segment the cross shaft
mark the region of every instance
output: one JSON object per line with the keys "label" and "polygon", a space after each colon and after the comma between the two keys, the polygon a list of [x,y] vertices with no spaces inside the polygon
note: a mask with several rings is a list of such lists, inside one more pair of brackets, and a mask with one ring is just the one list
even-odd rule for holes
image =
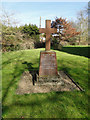
{"label": "cross shaft", "polygon": [[51,20],[46,20],[46,28],[39,28],[39,33],[46,33],[46,43],[45,50],[48,51],[50,50],[50,41],[51,33],[57,33],[57,29],[55,28],[51,28]]}

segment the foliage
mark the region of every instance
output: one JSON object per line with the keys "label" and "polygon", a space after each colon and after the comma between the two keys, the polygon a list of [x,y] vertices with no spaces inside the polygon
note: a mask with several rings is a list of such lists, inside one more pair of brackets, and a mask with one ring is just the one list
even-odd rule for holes
{"label": "foliage", "polygon": [[44,42],[40,42],[40,38],[39,35],[35,35],[32,37],[34,40],[35,49],[36,48],[43,48],[44,47],[45,49],[45,43]]}
{"label": "foliage", "polygon": [[35,48],[45,48],[45,42],[42,42],[39,41],[35,42]]}
{"label": "foliage", "polygon": [[[5,51],[9,51],[21,49],[31,49],[35,47],[36,48],[45,47],[45,43],[40,42],[39,35],[39,28],[35,25],[31,24],[27,25],[28,24],[22,25],[24,26],[17,27],[18,23],[16,19],[14,19],[15,14],[11,12],[4,10],[3,9],[3,13],[1,18],[0,18],[2,26],[2,50]],[[79,12],[77,16],[77,21],[73,22],[74,21],[67,21],[67,20],[60,17],[61,18],[56,18],[54,22],[53,20],[51,25],[52,27],[56,27],[58,29],[58,33],[59,37],[54,39],[53,37],[52,40],[51,45],[52,43],[52,48],[58,49],[60,48],[61,50],[63,44],[64,45],[69,44],[71,45],[75,45],[82,44],[86,45],[88,42],[88,23],[87,8],[80,11]],[[44,38],[46,35],[47,34],[43,34]]]}
{"label": "foliage", "polygon": [[2,100],[3,108],[2,106],[3,112],[2,114],[3,118],[50,118],[76,118],[84,118],[84,119],[88,117],[88,94],[90,93],[88,90],[88,58],[80,56],[75,55],[71,55],[67,53],[59,51],[55,51],[57,56],[58,71],[59,70],[63,70],[67,71],[69,75],[73,78],[75,82],[79,82],[77,83],[86,91],[82,92],[81,91],[65,92],[54,92],[38,94],[31,94],[17,95],[16,92],[17,87],[21,76],[24,71],[28,69],[26,64],[21,64],[25,62],[25,61],[28,63],[32,63],[32,68],[38,70],[39,66],[39,63],[40,51],[45,49],[34,49],[32,50],[24,50],[16,52],[16,51],[7,53],[3,53],[2,58],[2,86],[3,84],[2,91]]}
{"label": "foliage", "polygon": [[58,50],[58,46],[61,50],[62,47],[62,46],[63,45],[59,44],[59,40],[53,37],[52,36],[51,47],[53,49]]}
{"label": "foliage", "polygon": [[[19,27],[17,27],[18,23],[14,16],[15,16],[15,13],[12,12],[4,9],[2,9],[2,16],[0,18],[0,22],[2,23],[0,23],[2,26],[2,51],[11,51],[21,49],[30,49],[34,48],[34,42],[37,41],[38,36],[39,32],[39,30],[37,26],[35,25],[29,24],[28,26],[27,24]],[[35,37],[35,41],[34,39]]]}
{"label": "foliage", "polygon": [[8,51],[16,50],[20,49],[20,42],[24,41],[22,40],[22,36],[20,32],[18,32],[18,30],[16,28],[12,27],[8,27],[4,25],[2,25],[2,51],[5,51],[3,52]]}
{"label": "foliage", "polygon": [[35,25],[28,24],[30,25],[24,24],[26,25],[22,27],[22,32],[27,34],[29,36],[38,35],[39,34],[39,30],[37,26]]}
{"label": "foliage", "polygon": [[78,44],[77,39],[78,41],[78,36],[73,37],[68,39],[70,45],[77,45]]}
{"label": "foliage", "polygon": [[55,21],[52,22],[51,26],[57,28],[58,29],[59,39],[62,40],[68,40],[68,39],[77,35],[81,33],[80,32],[76,32],[76,29],[72,27],[71,23],[67,21],[67,20],[60,17],[61,18],[56,18]]}
{"label": "foliage", "polygon": [[[32,25],[28,24],[30,25],[21,26],[18,28],[17,26],[15,27],[10,26],[2,25],[2,49],[5,53],[5,51],[9,51],[21,49],[30,49],[34,48],[34,44],[36,44],[39,40],[39,31],[36,25]],[[20,47],[17,47],[18,46]]]}
{"label": "foliage", "polygon": [[77,17],[76,21],[71,21],[69,22],[73,24],[72,25],[75,29],[76,27],[76,30],[81,32],[81,33],[73,38],[70,38],[69,41],[71,41],[70,45],[71,43],[72,45],[72,40],[74,44],[83,45],[88,45],[88,8],[86,8],[88,7],[84,8],[77,13]]}
{"label": "foliage", "polygon": [[63,40],[72,45],[87,45],[88,43],[88,8],[86,8],[88,7],[84,8],[77,13],[77,17],[76,21],[67,21],[66,19],[60,18],[56,18],[55,21],[52,21],[52,27],[54,27],[58,28],[58,32],[59,36],[60,44],[63,43],[60,41],[64,41]]}

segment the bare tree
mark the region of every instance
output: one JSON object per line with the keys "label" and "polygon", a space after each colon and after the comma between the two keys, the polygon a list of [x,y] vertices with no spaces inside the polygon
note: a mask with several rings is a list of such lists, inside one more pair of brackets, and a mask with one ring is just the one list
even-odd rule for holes
{"label": "bare tree", "polygon": [[84,9],[79,11],[77,14],[77,29],[81,31],[80,38],[79,39],[79,43],[82,42],[87,42],[88,38],[88,8],[87,7],[85,8]]}
{"label": "bare tree", "polygon": [[8,27],[13,26],[17,26],[18,22],[19,24],[18,20],[15,19],[15,13],[7,10],[3,8],[2,9],[0,19],[2,24]]}

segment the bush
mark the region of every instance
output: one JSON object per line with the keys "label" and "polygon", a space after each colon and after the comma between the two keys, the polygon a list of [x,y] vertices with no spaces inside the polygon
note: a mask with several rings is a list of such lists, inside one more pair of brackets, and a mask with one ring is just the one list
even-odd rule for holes
{"label": "bush", "polygon": [[34,43],[36,49],[37,48],[45,48],[45,42],[41,42],[39,41]]}
{"label": "bush", "polygon": [[13,44],[9,45],[2,45],[2,51],[4,52],[8,51],[6,52],[11,51],[19,50],[20,49],[20,45],[16,44],[18,45],[14,45]]}
{"label": "bush", "polygon": [[59,42],[58,39],[52,37],[51,46],[52,49],[58,49]]}
{"label": "bush", "polygon": [[39,30],[37,26],[35,25],[28,24],[30,25],[25,24],[25,26],[22,26],[22,30],[21,28],[22,33],[28,34],[28,36],[38,35],[39,34]]}

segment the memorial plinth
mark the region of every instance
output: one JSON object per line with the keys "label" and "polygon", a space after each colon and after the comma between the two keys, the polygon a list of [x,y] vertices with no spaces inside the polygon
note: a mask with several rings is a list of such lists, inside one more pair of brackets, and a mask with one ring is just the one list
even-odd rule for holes
{"label": "memorial plinth", "polygon": [[57,76],[58,75],[57,71],[57,67],[56,54],[54,51],[41,51],[40,54],[40,59],[39,72],[39,77],[50,77]]}
{"label": "memorial plinth", "polygon": [[39,73],[39,79],[38,84],[40,84],[52,82],[55,81],[53,82],[58,82],[58,75],[57,68],[56,53],[54,51],[50,51],[50,38],[52,33],[57,33],[57,29],[55,28],[51,28],[51,20],[46,20],[46,28],[40,28],[39,31],[41,33],[46,33],[46,44],[45,51],[41,51],[40,54],[40,58]]}

